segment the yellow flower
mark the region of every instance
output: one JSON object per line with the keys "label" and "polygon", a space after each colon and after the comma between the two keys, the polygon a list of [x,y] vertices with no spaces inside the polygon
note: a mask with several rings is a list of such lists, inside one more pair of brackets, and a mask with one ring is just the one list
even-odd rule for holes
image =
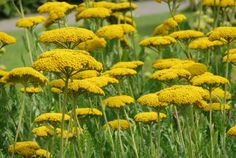
{"label": "yellow flower", "polygon": [[27,157],[31,157],[31,156],[35,155],[36,151],[36,150],[40,149],[40,147],[37,142],[31,141],[25,141],[23,142],[16,142],[15,144],[9,145],[8,150],[9,153],[22,155]]}
{"label": "yellow flower", "polygon": [[61,89],[64,88],[65,84],[65,82],[61,79],[55,79],[57,80],[53,80],[48,84],[52,87]]}
{"label": "yellow flower", "polygon": [[6,75],[9,73],[1,69],[0,70],[0,78],[1,78]]}
{"label": "yellow flower", "polygon": [[189,43],[188,48],[193,49],[207,49],[211,47],[224,45],[225,43],[221,41],[218,40],[212,41],[209,40],[208,37],[204,37],[196,39]]}
{"label": "yellow flower", "polygon": [[88,40],[79,44],[77,47],[82,50],[91,51],[95,50],[99,48],[105,48],[107,43],[104,39],[105,38],[95,38],[97,37],[93,38],[92,40]]}
{"label": "yellow flower", "polygon": [[161,24],[157,26],[156,26],[153,33],[153,36],[158,35],[167,35],[169,30],[169,28],[167,28],[163,25],[165,24]]}
{"label": "yellow flower", "polygon": [[0,32],[0,43],[1,41],[0,45],[1,43],[0,48],[1,48],[6,45],[12,44],[16,43],[16,39],[14,37],[7,34],[3,32]]}
{"label": "yellow flower", "polygon": [[150,37],[145,39],[140,42],[139,43],[140,46],[145,47],[149,47],[153,46],[154,47],[159,46],[163,46],[172,44],[176,43],[176,40],[173,38],[169,36],[158,36],[156,37]]}
{"label": "yellow flower", "polygon": [[36,151],[35,155],[38,156],[47,158],[51,158],[52,156],[49,151],[43,149],[40,149],[36,150]]}
{"label": "yellow flower", "polygon": [[88,41],[86,40],[91,40],[97,36],[91,31],[83,28],[71,27],[66,27],[64,28],[60,28],[52,30],[46,31],[45,31],[40,35],[39,40],[40,42],[45,43],[51,43],[59,45],[61,47],[66,47],[66,45],[71,45],[71,47],[74,47],[83,42]]}
{"label": "yellow flower", "polygon": [[51,90],[52,93],[57,94],[61,94],[63,91],[62,90],[58,88],[52,87]]}
{"label": "yellow flower", "polygon": [[165,107],[169,104],[160,101],[158,97],[158,93],[150,93],[145,95],[144,95],[139,98],[138,98],[137,102],[142,105],[144,106],[157,107]]}
{"label": "yellow flower", "polygon": [[73,76],[73,79],[84,79],[88,78],[97,77],[99,74],[99,72],[95,70],[84,70],[86,71],[82,71],[78,73]]}
{"label": "yellow flower", "polygon": [[162,102],[170,103],[181,106],[182,105],[190,105],[202,100],[206,95],[207,97],[207,93],[203,88],[189,85],[175,85],[169,88],[166,88],[160,91],[159,94],[158,99]]}
{"label": "yellow flower", "polygon": [[196,103],[197,107],[206,112],[208,112],[212,109],[214,111],[215,111],[230,110],[230,105],[228,104],[224,104],[226,105],[219,103],[212,103],[212,107],[211,108],[210,104],[203,100],[201,101],[200,101]]}
{"label": "yellow flower", "polygon": [[26,87],[26,90],[25,88],[21,88],[20,91],[23,92],[30,93],[28,94],[38,93],[42,92],[42,89],[39,87]]}
{"label": "yellow flower", "polygon": [[235,63],[236,61],[236,49],[230,49],[230,50],[225,52],[225,56],[223,58],[223,62]]}
{"label": "yellow flower", "polygon": [[115,64],[111,67],[111,69],[118,68],[124,68],[135,69],[139,66],[143,65],[145,63],[141,61],[128,61],[126,62],[119,62]]}
{"label": "yellow flower", "polygon": [[169,36],[170,36],[176,39],[182,39],[182,40],[186,39],[190,39],[204,36],[204,33],[200,32],[201,31],[189,30],[180,30],[182,31],[177,31],[170,34]]}
{"label": "yellow flower", "polygon": [[92,83],[101,88],[107,86],[109,84],[116,84],[120,82],[116,79],[111,77],[103,76],[98,76],[100,77],[95,77],[84,79],[87,81]]}
{"label": "yellow flower", "polygon": [[[102,116],[102,112],[96,108],[77,108],[76,111],[76,115],[79,116]],[[71,113],[73,113],[72,111]]]}
{"label": "yellow flower", "polygon": [[160,121],[164,119],[165,117],[166,119],[166,114],[162,113],[159,113],[159,117],[157,112],[142,112],[140,113],[139,113],[134,116],[134,120],[137,122],[142,122],[146,123],[153,122],[158,122],[160,118]]}
{"label": "yellow flower", "polygon": [[[231,96],[230,92],[226,91],[226,97],[225,95],[225,91],[220,88],[214,88],[211,93],[212,93],[212,100],[215,102],[217,102],[224,99],[225,96],[227,100],[231,99],[232,96]],[[210,100],[210,94],[205,98],[208,100]],[[209,94],[209,91],[208,92]]]}
{"label": "yellow flower", "polygon": [[[38,123],[47,122],[56,122],[54,123],[59,122],[63,121],[62,120],[62,113],[56,113],[53,112],[49,113],[45,113],[41,114],[35,118],[34,122]],[[68,121],[70,118],[70,116],[66,114],[64,116],[64,121]]]}
{"label": "yellow flower", "polygon": [[39,137],[44,137],[53,136],[54,134],[54,127],[50,126],[51,127],[41,126],[40,127],[34,128],[32,129],[32,133],[38,136]]}
{"label": "yellow flower", "polygon": [[183,60],[175,58],[170,58],[166,59],[159,59],[155,61],[152,65],[153,68],[158,69],[168,69],[178,64],[189,63],[195,63],[194,61],[190,60]]}
{"label": "yellow flower", "polygon": [[137,72],[135,70],[127,68],[115,68],[104,72],[103,75],[107,75],[113,77],[121,77],[133,75],[137,74]]}
{"label": "yellow flower", "polygon": [[236,4],[234,0],[203,0],[203,5],[206,6],[216,6],[225,7],[229,7],[236,6]]}
{"label": "yellow flower", "polygon": [[119,130],[117,129],[123,130],[127,129],[133,126],[132,125],[131,123],[130,123],[126,120],[121,119],[119,120],[115,120],[107,122],[103,127],[103,128],[108,129],[106,128],[110,127],[115,130]]}
{"label": "yellow flower", "polygon": [[121,22],[119,23],[125,24],[129,24],[135,27],[136,25],[135,21],[130,17],[126,15],[121,14],[123,13],[118,12],[114,12],[114,14],[113,12],[109,18],[108,17],[109,22],[111,22],[113,24],[117,24],[118,22],[119,21]]}
{"label": "yellow flower", "polygon": [[164,81],[177,79],[184,78],[188,79],[191,75],[191,73],[184,69],[162,69],[164,70],[159,70],[154,72],[151,76],[151,79],[156,80]]}
{"label": "yellow flower", "polygon": [[45,21],[46,19],[45,17],[41,16],[36,16],[34,17],[28,17],[22,18],[16,21],[16,26],[22,28],[31,28]]}
{"label": "yellow flower", "polygon": [[231,42],[236,38],[236,27],[219,27],[215,28],[212,32],[209,33],[209,40],[221,40],[223,39],[230,43]]}
{"label": "yellow flower", "polygon": [[230,49],[224,52],[226,53],[223,54],[229,54],[227,53],[232,54],[236,54],[236,48],[232,49]]}
{"label": "yellow flower", "polygon": [[197,76],[193,77],[191,81],[192,84],[197,86],[201,86],[205,84],[209,86],[215,86],[221,84],[219,85],[229,84],[229,81],[225,78],[221,76],[215,75],[211,73],[207,72],[204,73],[204,74]]}
{"label": "yellow flower", "polygon": [[108,8],[97,7],[95,8],[88,8],[84,10],[78,14],[76,16],[76,20],[78,20],[90,18],[94,18],[103,19],[111,15],[111,10],[107,9]]}
{"label": "yellow flower", "polygon": [[96,2],[95,5],[94,3],[95,7],[101,7],[109,9],[112,9],[115,4],[115,3],[110,2],[106,1],[98,1],[100,2]]}
{"label": "yellow flower", "polygon": [[104,100],[103,101],[103,105],[111,108],[121,108],[131,104],[134,103],[134,99],[132,97],[125,95],[121,95],[119,96],[115,96],[107,98]]}
{"label": "yellow flower", "polygon": [[236,136],[236,126],[231,127],[227,132],[227,135],[232,136]]}
{"label": "yellow flower", "polygon": [[[64,130],[63,133],[63,137],[64,139],[69,138],[77,137],[77,134],[82,134],[83,133],[83,129],[81,128],[77,128],[73,127],[72,129],[68,130]],[[56,131],[59,138],[61,138],[61,128],[56,128]]]}
{"label": "yellow flower", "polygon": [[28,85],[31,84],[35,86],[39,86],[38,85],[42,86],[46,84],[48,80],[47,78],[37,71],[30,67],[18,67],[20,68],[15,68],[11,70],[8,74],[4,76],[3,80],[4,80],[9,83],[20,83],[24,85]]}
{"label": "yellow flower", "polygon": [[45,71],[55,73],[61,73],[65,75],[69,72],[70,72],[72,76],[79,72],[79,71],[88,70],[94,70],[101,71],[102,69],[102,65],[100,62],[96,61],[96,59],[89,55],[85,54],[87,52],[80,50],[60,49],[56,49],[49,51],[45,52],[39,56],[37,60],[33,63],[33,67],[38,70],[41,71]]}
{"label": "yellow flower", "polygon": [[137,7],[134,3],[126,2],[122,2],[120,3],[116,3],[112,6],[111,10],[112,8],[112,11],[121,12],[123,12],[131,10],[135,10]]}

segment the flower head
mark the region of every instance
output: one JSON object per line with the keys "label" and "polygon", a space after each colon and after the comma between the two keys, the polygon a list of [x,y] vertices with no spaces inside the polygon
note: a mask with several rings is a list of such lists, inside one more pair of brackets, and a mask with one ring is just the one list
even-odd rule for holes
{"label": "flower head", "polygon": [[14,152],[14,154],[17,153],[17,154],[25,156],[30,157],[34,155],[35,155],[36,151],[36,150],[40,149],[40,147],[37,142],[31,141],[25,141],[23,142],[16,142],[15,144],[9,145],[8,150],[8,152],[13,154]]}
{"label": "flower head", "polygon": [[[211,98],[212,97],[211,99],[215,102],[218,102],[224,99],[225,98],[227,100],[231,99],[232,96],[230,92],[222,90],[221,88],[214,88],[211,93],[212,94]],[[210,100],[210,93],[208,90],[209,95],[207,96],[206,97],[207,100]]]}
{"label": "flower head", "polygon": [[133,126],[132,125],[131,123],[130,123],[126,120],[121,119],[119,120],[115,120],[107,122],[103,127],[106,128],[110,127],[115,130],[119,130],[117,129],[123,130],[127,129]]}
{"label": "flower head", "polygon": [[91,40],[88,40],[79,44],[77,47],[82,50],[91,51],[101,48],[105,48],[107,43],[104,38],[98,38],[96,37]]}
{"label": "flower head", "polygon": [[54,127],[50,126],[51,127],[43,126],[39,126],[41,127],[34,128],[32,129],[32,133],[38,136],[39,137],[44,137],[53,136],[54,134]]}
{"label": "flower head", "polygon": [[207,49],[211,47],[224,45],[225,43],[221,41],[218,40],[212,41],[209,40],[208,37],[204,37],[196,39],[189,43],[188,48],[193,49]]}
{"label": "flower head", "polygon": [[78,73],[73,76],[73,79],[84,79],[88,78],[97,77],[99,74],[99,72],[95,70],[84,70],[86,71],[82,71]]}
{"label": "flower head", "polygon": [[134,103],[134,99],[132,97],[125,95],[121,95],[119,96],[115,96],[107,98],[104,100],[103,101],[103,105],[111,108],[121,108],[131,104]]}
{"label": "flower head", "polygon": [[139,98],[138,98],[137,102],[142,105],[144,106],[155,107],[166,107],[168,104],[164,102],[161,102],[158,97],[158,93],[148,93],[150,94],[146,94],[142,96]]}
{"label": "flower head", "polygon": [[204,33],[200,32],[201,31],[189,30],[180,30],[182,31],[177,31],[170,34],[169,36],[170,36],[176,39],[180,39],[182,40],[186,39],[190,39],[204,36]]}
{"label": "flower head", "polygon": [[39,87],[26,87],[26,90],[25,88],[21,88],[20,91],[23,92],[30,94],[34,94],[42,92],[42,89]]}
{"label": "flower head", "polygon": [[110,70],[104,72],[103,75],[107,75],[111,77],[121,77],[133,75],[137,74],[137,72],[135,70],[127,68],[114,68]]}
{"label": "flower head", "polygon": [[106,8],[101,7],[98,7],[94,8],[88,8],[84,10],[78,14],[76,16],[76,20],[85,19],[92,18],[103,19],[111,15],[111,10],[110,10]]}
{"label": "flower head", "polygon": [[[83,133],[83,129],[81,128],[77,128],[73,127],[72,129],[68,130],[64,130],[63,132],[63,136],[62,136],[64,139],[69,138],[77,137],[77,134],[82,134]],[[59,138],[61,138],[61,128],[56,128],[56,132]]]}
{"label": "flower head", "polygon": [[125,12],[130,10],[134,10],[138,7],[133,3],[127,2],[122,2],[120,3],[116,3],[112,6],[111,10],[112,8],[112,11],[121,12]]}
{"label": "flower head", "polygon": [[119,12],[115,12],[111,14],[110,17],[107,18],[109,22],[113,24],[117,24],[118,22],[119,20],[121,24],[129,24],[135,27],[136,25],[135,21],[129,16],[127,15],[123,15],[123,14]]}
{"label": "flower head", "polygon": [[173,38],[169,36],[158,36],[156,37],[150,37],[143,40],[139,43],[140,46],[145,47],[149,47],[154,46],[152,47],[160,46],[164,46],[176,43],[176,40]]}
{"label": "flower head", "polygon": [[159,113],[159,117],[157,112],[142,112],[140,113],[139,113],[134,116],[134,120],[137,122],[145,122],[143,123],[158,122],[160,119],[160,121],[164,119],[165,117],[166,119],[166,114],[162,113]]}
{"label": "flower head", "polygon": [[6,45],[12,44],[16,43],[16,39],[13,37],[3,32],[0,32],[0,45],[1,43],[0,48]]}
{"label": "flower head", "polygon": [[236,27],[219,27],[215,28],[212,32],[209,33],[209,40],[213,40],[211,41],[218,40],[226,40],[228,42],[232,42],[236,37]]}
{"label": "flower head", "polygon": [[62,90],[58,88],[52,87],[51,90],[52,93],[57,94],[61,94],[63,91]]}
{"label": "flower head", "polygon": [[101,88],[106,86],[110,84],[116,84],[120,82],[116,79],[111,77],[103,76],[98,76],[100,77],[95,77],[84,79],[87,81],[92,83]]}
{"label": "flower head", "polygon": [[34,17],[28,17],[22,18],[16,21],[16,26],[22,28],[31,28],[45,21],[46,19],[45,17],[41,16],[36,16]]}
{"label": "flower head", "polygon": [[213,105],[211,105],[205,101],[203,99],[202,101],[196,102],[197,107],[206,112],[208,112],[212,110],[215,111],[217,111],[230,110],[230,106],[229,104],[213,103],[211,104]]}
{"label": "flower head", "polygon": [[231,127],[227,132],[227,135],[232,136],[236,136],[236,126]]}
{"label": "flower head", "polygon": [[[35,118],[34,122],[38,123],[47,122],[55,123],[63,121],[62,120],[62,113],[56,113],[50,112],[52,113],[45,113],[41,114]],[[64,116],[64,121],[68,121],[70,118],[70,116],[66,114]]]}
{"label": "flower head", "polygon": [[37,151],[36,149],[35,155],[38,156],[46,158],[51,158],[52,156],[49,151],[42,149],[38,149]]}
{"label": "flower head", "polygon": [[167,59],[159,59],[155,61],[152,65],[153,68],[158,69],[168,69],[176,65],[180,64],[191,63],[195,63],[194,61],[190,60],[183,60],[175,58],[169,58]]}
{"label": "flower head", "polygon": [[236,4],[234,0],[203,0],[203,5],[206,6],[216,6],[225,7],[229,7],[236,6]]}
{"label": "flower head", "polygon": [[77,108],[76,111],[76,115],[79,116],[102,116],[102,112],[96,108]]}
{"label": "flower head", "polygon": [[126,62],[119,62],[115,64],[111,67],[111,69],[118,68],[124,68],[135,69],[139,66],[143,65],[145,63],[141,61],[128,61]]}

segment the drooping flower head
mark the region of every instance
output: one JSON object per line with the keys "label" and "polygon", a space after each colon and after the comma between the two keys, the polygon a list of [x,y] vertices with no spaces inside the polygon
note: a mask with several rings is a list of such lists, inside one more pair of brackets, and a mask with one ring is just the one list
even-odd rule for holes
{"label": "drooping flower head", "polygon": [[45,21],[47,19],[43,16],[36,16],[34,17],[28,17],[22,18],[16,21],[16,26],[22,28],[32,28],[37,25]]}
{"label": "drooping flower head", "polygon": [[209,37],[203,37],[196,39],[189,43],[188,48],[193,49],[207,49],[211,47],[224,45],[225,44],[224,42],[219,40],[211,41],[207,38]]}
{"label": "drooping flower head", "polygon": [[201,31],[189,30],[180,30],[182,31],[177,31],[170,34],[169,36],[170,36],[176,39],[183,40],[192,39],[204,36],[204,33],[200,32]]}
{"label": "drooping flower head", "polygon": [[162,113],[159,113],[159,114],[156,112],[143,112],[139,113],[134,116],[134,120],[137,122],[149,123],[153,123],[155,122],[162,121],[165,117],[166,119],[166,114]]}
{"label": "drooping flower head", "polygon": [[88,8],[84,10],[78,14],[76,16],[76,20],[87,19],[95,18],[96,19],[103,19],[111,15],[111,10],[106,8],[98,7],[94,8]]}
{"label": "drooping flower head", "polygon": [[139,98],[138,98],[137,102],[142,105],[145,106],[153,107],[155,108],[164,107],[168,106],[168,104],[164,102],[161,102],[158,97],[158,93],[148,93],[150,94],[146,94],[142,96]]}
{"label": "drooping flower head", "polygon": [[236,126],[231,127],[227,132],[227,135],[232,136],[236,136]]}
{"label": "drooping flower head", "polygon": [[8,150],[9,153],[13,154],[17,154],[22,155],[27,157],[31,157],[35,155],[36,151],[36,150],[40,149],[40,147],[37,142],[31,141],[25,141],[21,142],[16,142],[15,144],[9,145]]}
{"label": "drooping flower head", "polygon": [[139,43],[140,46],[145,47],[153,47],[164,46],[172,44],[175,44],[176,42],[177,41],[173,38],[169,36],[159,36],[155,37],[150,37],[143,40]]}
{"label": "drooping flower head", "polygon": [[145,63],[141,61],[128,61],[126,62],[122,61],[124,62],[119,62],[115,64],[111,67],[111,69],[118,68],[124,68],[135,69],[140,66],[141,66]]}
{"label": "drooping flower head", "polygon": [[217,40],[221,40],[225,41],[225,39],[227,43],[230,43],[234,41],[236,37],[236,27],[218,27],[216,28],[212,31],[210,32],[208,36],[209,36],[209,40],[213,40],[211,41]]}
{"label": "drooping flower head", "polygon": [[0,32],[0,48],[5,47],[3,46],[8,45],[16,43],[16,39],[14,37],[7,34],[3,32]]}
{"label": "drooping flower head", "polygon": [[[53,112],[49,113],[45,113],[41,114],[35,118],[34,122],[39,123],[45,122],[54,123],[58,123],[62,121],[62,113],[56,113]],[[70,118],[70,116],[66,114],[64,116],[64,121],[68,121]]]}
{"label": "drooping flower head", "polygon": [[[79,108],[75,109],[76,116],[102,116],[102,112],[96,108]],[[71,113],[73,113],[72,111]]]}
{"label": "drooping flower head", "polygon": [[107,107],[114,108],[121,108],[131,104],[134,103],[134,99],[132,97],[125,95],[122,95],[118,96],[114,96],[107,98],[104,100],[103,101],[103,105]]}
{"label": "drooping flower head", "polygon": [[114,130],[119,130],[117,129],[124,130],[132,127],[132,124],[127,121],[129,120],[118,119],[120,120],[115,120],[107,122],[107,123],[102,127],[106,129],[106,128],[110,127]]}

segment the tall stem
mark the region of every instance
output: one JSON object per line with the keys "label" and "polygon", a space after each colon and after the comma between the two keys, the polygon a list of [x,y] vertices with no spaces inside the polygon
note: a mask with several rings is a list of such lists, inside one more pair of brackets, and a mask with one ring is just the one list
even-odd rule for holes
{"label": "tall stem", "polygon": [[214,129],[214,125],[212,123],[212,88],[210,85],[209,89],[210,101],[210,117],[209,115],[210,119],[209,117],[210,122],[209,120],[210,124],[209,122],[210,132],[210,136],[211,146],[211,150],[210,157],[213,158],[214,158],[214,143],[213,139]]}
{"label": "tall stem", "polygon": [[121,134],[120,121],[119,110],[117,113],[116,111],[118,122],[118,136],[121,150],[122,157],[124,158],[125,156],[124,152],[123,143],[121,138]]}

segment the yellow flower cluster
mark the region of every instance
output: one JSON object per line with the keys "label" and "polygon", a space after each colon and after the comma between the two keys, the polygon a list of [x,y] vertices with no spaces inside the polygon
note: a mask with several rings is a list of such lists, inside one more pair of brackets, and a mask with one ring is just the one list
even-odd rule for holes
{"label": "yellow flower cluster", "polygon": [[[212,93],[212,99],[214,102],[218,102],[224,99],[225,96],[227,100],[231,99],[232,96],[231,96],[230,92],[226,91],[226,94],[225,91],[220,88],[214,88],[211,93]],[[205,98],[208,100],[210,100],[210,94]],[[209,94],[209,91],[208,92]]]}
{"label": "yellow flower cluster", "polygon": [[6,75],[9,73],[1,69],[0,70],[0,78],[1,78]]}
{"label": "yellow flower cluster", "polygon": [[209,40],[208,37],[204,37],[196,39],[189,43],[188,48],[193,49],[207,49],[211,47],[224,45],[225,43],[221,41],[218,40],[212,41]]}
{"label": "yellow flower cluster", "polygon": [[39,13],[48,13],[49,16],[46,21],[46,26],[49,26],[50,25],[57,20],[58,20],[65,17],[67,13],[68,14],[71,11],[77,7],[74,5],[69,4],[65,2],[46,2],[37,9]]}
{"label": "yellow flower cluster", "polygon": [[165,107],[169,104],[159,101],[158,94],[159,93],[152,93],[144,95],[139,98],[138,97],[138,101],[137,99],[138,103],[144,106],[155,107]]}
{"label": "yellow flower cluster", "polygon": [[159,114],[156,112],[142,112],[140,113],[139,113],[134,116],[134,120],[137,122],[142,122],[146,123],[153,122],[157,122],[163,120],[165,117],[166,119],[166,114],[162,113],[159,113]]}
{"label": "yellow flower cluster", "polygon": [[135,32],[136,30],[132,25],[126,24],[115,24],[111,25],[105,26],[99,29],[96,33],[96,35],[100,37],[104,37],[104,38],[109,40],[114,39],[122,39],[126,33]]}
{"label": "yellow flower cluster", "polygon": [[137,74],[137,72],[135,70],[127,68],[114,68],[110,70],[104,72],[103,75],[113,77],[121,77],[133,75]]}
{"label": "yellow flower cluster", "polygon": [[91,51],[95,50],[99,48],[105,48],[107,43],[104,38],[98,38],[96,37],[90,40],[88,40],[79,44],[77,47],[82,50]]}
{"label": "yellow flower cluster", "polygon": [[159,46],[163,46],[172,44],[176,43],[176,40],[173,38],[169,36],[158,36],[156,37],[150,37],[145,39],[140,42],[139,43],[140,46],[145,47],[149,47],[153,46],[154,47]]}
{"label": "yellow flower cluster", "polygon": [[211,73],[207,72],[204,73],[204,74],[197,76],[193,77],[191,81],[192,84],[196,86],[201,86],[205,84],[209,86],[215,86],[220,85],[229,84],[229,81],[225,78],[221,76],[215,75]]}
{"label": "yellow flower cluster", "polygon": [[31,141],[26,141],[22,142],[16,142],[15,144],[9,145],[8,150],[8,152],[16,154],[18,154],[28,157],[34,156],[36,152],[36,150],[40,149],[40,147],[37,142]]}
{"label": "yellow flower cluster", "polygon": [[145,63],[141,61],[128,61],[126,62],[119,62],[115,64],[111,67],[111,69],[120,68],[124,68],[135,69],[139,66],[143,65]]}
{"label": "yellow flower cluster", "polygon": [[[64,130],[63,132],[63,136],[62,136],[64,139],[69,138],[77,137],[77,134],[82,134],[83,133],[83,129],[81,128],[77,128],[73,127],[72,129],[68,131],[69,130]],[[56,128],[56,132],[59,138],[61,138],[61,128]]]}
{"label": "yellow flower cluster", "polygon": [[152,65],[153,68],[158,69],[168,69],[178,64],[190,63],[194,63],[194,61],[190,60],[183,60],[176,58],[170,58],[166,59],[159,59],[155,61]]}
{"label": "yellow flower cluster", "polygon": [[46,19],[45,17],[41,16],[36,16],[34,17],[28,17],[22,18],[16,21],[16,26],[22,28],[31,28],[45,21]]}
{"label": "yellow flower cluster", "polygon": [[107,86],[109,84],[116,84],[120,82],[116,79],[111,77],[103,76],[98,76],[100,77],[95,77],[84,79],[87,81],[92,83],[101,88]]}
{"label": "yellow flower cluster", "polygon": [[31,84],[35,86],[39,86],[38,85],[42,86],[46,84],[48,80],[46,77],[37,71],[30,67],[19,67],[11,70],[8,74],[3,77],[3,80],[7,82],[8,83],[12,83],[17,84],[15,83],[20,83],[26,86],[27,85]]}
{"label": "yellow flower cluster", "polygon": [[52,93],[57,94],[61,94],[63,91],[62,90],[58,88],[52,87],[51,90]]}
{"label": "yellow flower cluster", "polygon": [[214,111],[231,110],[229,109],[231,108],[229,104],[226,104],[224,105],[220,103],[212,103],[212,106],[208,103],[206,101],[202,100],[203,101],[200,101],[196,103],[197,107],[206,112],[212,111],[210,110],[212,109]]}
{"label": "yellow flower cluster", "polygon": [[76,16],[76,20],[86,19],[90,18],[94,18],[103,19],[111,15],[111,10],[107,9],[108,8],[97,7],[95,8],[88,8],[84,10],[78,14]]}
{"label": "yellow flower cluster", "polygon": [[226,40],[226,42],[232,42],[236,37],[236,27],[218,27],[216,28],[212,31],[209,33],[209,40],[213,40],[211,41],[218,40]]}
{"label": "yellow flower cluster", "polygon": [[151,79],[156,80],[165,81],[177,79],[184,78],[188,79],[189,77],[190,79],[191,74],[190,72],[184,69],[173,69],[169,68],[171,69],[167,69],[159,70],[155,71],[151,76]]}
{"label": "yellow flower cluster", "polygon": [[21,88],[20,91],[23,92],[31,94],[38,93],[42,92],[42,89],[39,87],[26,87],[26,90],[25,88]]}
{"label": "yellow flower cluster", "polygon": [[103,105],[111,108],[121,108],[127,105],[134,103],[134,99],[132,97],[125,95],[121,95],[119,96],[115,96],[107,98],[104,100],[103,101]]}
{"label": "yellow flower cluster", "polygon": [[117,12],[113,12],[115,13],[112,13],[108,20],[110,19],[111,21],[111,23],[117,24],[119,20],[120,22],[121,23],[126,24],[124,23],[129,24],[135,27],[136,25],[135,21],[130,17],[126,15],[121,14],[123,13]]}
{"label": "yellow flower cluster", "polygon": [[208,94],[203,88],[189,85],[175,85],[169,88],[166,88],[160,91],[159,94],[158,99],[162,102],[170,103],[181,106],[182,105],[190,105],[202,100],[202,99],[208,95]]}
{"label": "yellow flower cluster", "polygon": [[106,129],[106,128],[110,127],[115,130],[120,130],[118,129],[123,130],[130,128],[131,126],[132,128],[132,124],[130,123],[126,120],[121,119],[119,120],[115,120],[107,122],[107,123],[102,127]]}
{"label": "yellow flower cluster", "polygon": [[50,126],[51,127],[41,126],[40,127],[34,128],[32,129],[32,133],[39,137],[44,137],[53,136],[54,134],[54,127]]}
{"label": "yellow flower cluster", "polygon": [[223,62],[235,63],[236,61],[236,54],[234,53],[230,53],[226,55],[223,57]]}
{"label": "yellow flower cluster", "polygon": [[88,78],[97,77],[99,74],[99,72],[95,70],[87,70],[79,72],[73,76],[73,79],[84,79]]}
{"label": "yellow flower cluster", "polygon": [[231,127],[227,132],[227,135],[232,136],[236,136],[236,126]]}
{"label": "yellow flower cluster", "polygon": [[135,10],[137,7],[134,3],[126,2],[122,2],[120,3],[115,3],[112,7],[111,9],[114,11],[123,12],[131,10]]}
{"label": "yellow flower cluster", "polygon": [[203,0],[203,5],[206,6],[214,6],[227,7],[231,7],[236,6],[236,4],[234,0]]}
{"label": "yellow flower cluster", "polygon": [[[59,122],[63,121],[62,120],[62,113],[56,113],[53,112],[49,113],[45,113],[41,114],[35,118],[34,122],[38,123],[47,122],[56,122],[54,123]],[[64,121],[68,121],[70,118],[70,116],[66,114],[64,116]]]}
{"label": "yellow flower cluster", "polygon": [[2,44],[1,46],[0,44],[0,48],[4,46],[5,45],[13,44],[16,43],[16,39],[13,37],[3,32],[0,32],[0,41]]}
{"label": "yellow flower cluster", "polygon": [[102,112],[96,108],[77,108],[76,111],[76,115],[79,116],[89,116],[87,115],[92,116],[102,116]]}
{"label": "yellow flower cluster", "polygon": [[39,41],[43,43],[50,43],[57,44],[60,46],[65,46],[62,44],[69,44],[73,46],[77,46],[79,44],[88,40],[90,40],[96,37],[96,35],[91,31],[83,28],[71,27],[67,27],[65,28],[60,28],[48,31],[44,31],[39,38]]}
{"label": "yellow flower cluster", "polygon": [[102,64],[94,59],[92,56],[84,54],[87,52],[80,50],[60,49],[55,49],[50,51],[45,52],[39,56],[37,60],[34,62],[32,66],[36,69],[40,71],[45,71],[55,73],[60,73],[67,74],[68,72],[69,71],[74,74],[77,72],[85,70],[95,70],[99,71],[102,70]]}
{"label": "yellow flower cluster", "polygon": [[169,36],[173,37],[173,38],[182,40],[195,38],[204,36],[204,33],[200,32],[201,31],[189,30],[180,30],[182,31],[177,31],[170,34]]}
{"label": "yellow flower cluster", "polygon": [[38,149],[37,151],[36,149],[35,156],[38,156],[48,158],[52,158],[52,155],[50,154],[51,153],[46,150],[42,149]]}
{"label": "yellow flower cluster", "polygon": [[185,15],[181,14],[178,14],[176,15],[171,18],[169,18],[162,23],[162,24],[157,26],[154,31],[153,34],[154,35],[163,35],[168,34],[168,32],[172,29],[173,29],[178,26],[178,24],[186,20],[187,19]]}

